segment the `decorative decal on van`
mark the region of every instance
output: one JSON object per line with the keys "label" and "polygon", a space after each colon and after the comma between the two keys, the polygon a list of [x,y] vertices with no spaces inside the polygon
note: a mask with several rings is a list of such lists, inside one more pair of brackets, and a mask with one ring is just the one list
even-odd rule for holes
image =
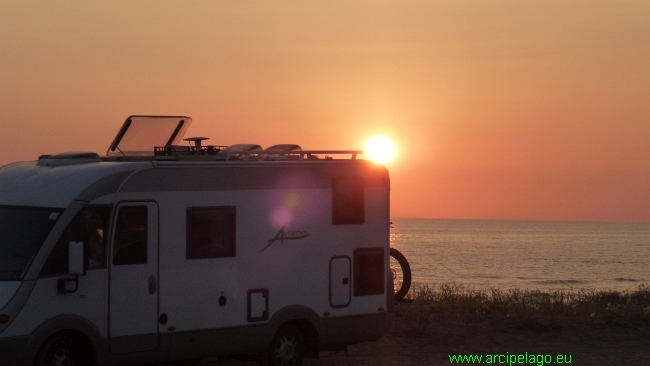
{"label": "decorative decal on van", "polygon": [[310,235],[305,231],[293,230],[285,231],[284,225],[278,232],[275,237],[267,241],[267,245],[260,251],[260,253],[264,251],[270,247],[273,243],[279,240],[282,245],[285,240],[292,240],[301,239]]}

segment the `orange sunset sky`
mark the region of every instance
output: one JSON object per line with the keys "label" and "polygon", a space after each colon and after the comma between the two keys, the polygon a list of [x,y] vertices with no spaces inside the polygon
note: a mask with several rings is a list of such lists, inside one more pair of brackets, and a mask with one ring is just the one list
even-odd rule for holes
{"label": "orange sunset sky", "polygon": [[0,165],[19,160],[34,160],[41,154],[78,150],[104,153],[126,117],[133,114],[189,115],[194,121],[186,136],[209,136],[211,144],[257,143],[264,147],[280,143],[298,143],[305,149],[361,149],[372,136],[383,135],[394,141],[398,155],[386,165],[391,173],[392,217],[613,221],[650,221],[650,1],[425,0],[419,1],[153,1],[96,2],[0,1]]}

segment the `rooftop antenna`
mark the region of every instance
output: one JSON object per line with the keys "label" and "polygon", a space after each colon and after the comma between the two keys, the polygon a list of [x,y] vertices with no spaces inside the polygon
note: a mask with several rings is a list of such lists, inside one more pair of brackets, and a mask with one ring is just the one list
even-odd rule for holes
{"label": "rooftop antenna", "polygon": [[196,154],[197,155],[202,155],[202,145],[201,141],[207,140],[210,138],[204,137],[192,137],[183,139],[185,141],[194,142],[194,146]]}

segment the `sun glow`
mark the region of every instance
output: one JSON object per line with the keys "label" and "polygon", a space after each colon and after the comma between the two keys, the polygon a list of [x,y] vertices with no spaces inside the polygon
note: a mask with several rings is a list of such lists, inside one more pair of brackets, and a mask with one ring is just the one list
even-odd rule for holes
{"label": "sun glow", "polygon": [[370,160],[381,163],[386,163],[392,159],[395,154],[395,146],[388,138],[384,137],[375,137],[368,141],[365,147],[365,153]]}

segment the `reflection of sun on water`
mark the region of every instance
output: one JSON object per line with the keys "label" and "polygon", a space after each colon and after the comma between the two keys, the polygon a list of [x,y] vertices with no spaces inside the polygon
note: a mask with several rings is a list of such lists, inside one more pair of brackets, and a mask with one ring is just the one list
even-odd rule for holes
{"label": "reflection of sun on water", "polygon": [[385,163],[391,160],[395,153],[395,146],[388,138],[384,137],[375,137],[368,141],[365,147],[365,153],[370,160],[381,163]]}

